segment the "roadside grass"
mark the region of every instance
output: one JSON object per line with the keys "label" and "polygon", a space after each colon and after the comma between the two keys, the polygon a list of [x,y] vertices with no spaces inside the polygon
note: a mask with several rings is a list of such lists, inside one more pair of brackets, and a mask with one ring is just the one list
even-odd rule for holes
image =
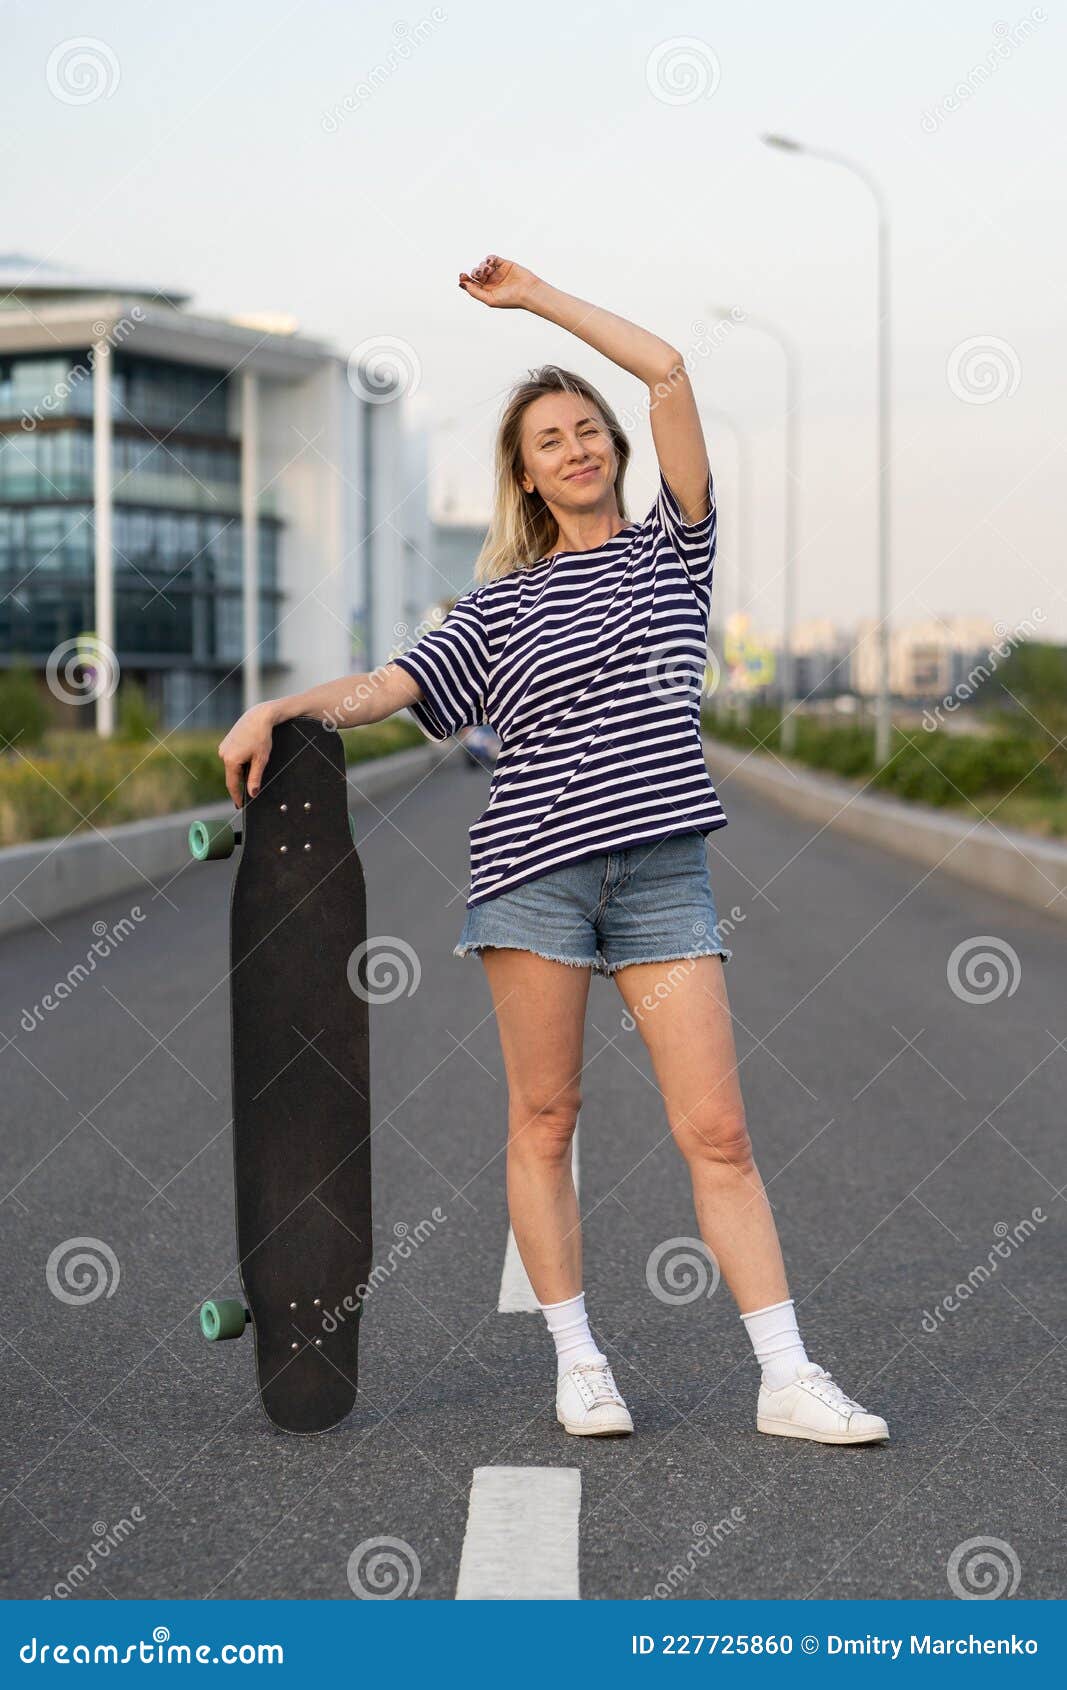
{"label": "roadside grass", "polygon": [[[156,817],[226,799],[222,765],[216,752],[222,730],[182,732],[136,740],[98,740],[92,732],[51,730],[38,745],[23,752],[16,743],[0,754],[0,846],[35,842],[85,830]],[[425,744],[425,737],[415,722],[395,717],[341,734],[349,764]]]}
{"label": "roadside grass", "polygon": [[[1067,785],[1064,753],[1050,736],[1021,730],[1002,716],[991,719],[983,733],[949,733],[942,730],[893,730],[889,762],[875,773],[873,727],[860,723],[797,715],[795,749],[784,761],[802,764],[907,801],[989,817],[1000,825],[1051,838],[1067,837]],[[726,708],[705,709],[702,720],[706,733],[741,747],[780,756],[780,713],[772,707],[753,705],[747,725]]]}

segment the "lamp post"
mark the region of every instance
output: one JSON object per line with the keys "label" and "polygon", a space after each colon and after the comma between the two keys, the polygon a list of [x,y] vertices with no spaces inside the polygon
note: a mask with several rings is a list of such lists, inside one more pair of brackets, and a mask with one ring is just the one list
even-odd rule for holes
{"label": "lamp post", "polygon": [[891,369],[891,301],[889,256],[890,228],[888,202],[881,186],[866,168],[836,151],[812,147],[780,134],[763,135],[763,143],[781,150],[798,153],[842,166],[863,181],[874,198],[877,214],[878,395],[878,448],[879,470],[877,619],[876,636],[878,679],[875,730],[875,756],[878,767],[889,759],[891,739],[890,676],[890,571]]}
{"label": "lamp post", "polygon": [[[751,556],[750,539],[751,531],[749,501],[749,447],[744,433],[737,421],[720,409],[703,407],[704,414],[728,431],[733,437],[737,462],[737,548],[734,572],[734,608],[739,615],[742,608],[742,584],[749,579]],[[742,692],[736,699],[738,719],[748,721],[748,696]],[[725,593],[723,599],[723,623],[724,645],[728,616]]]}
{"label": "lamp post", "polygon": [[[795,747],[796,726],[794,641],[796,540],[797,526],[799,373],[795,342],[773,322],[744,312],[741,320],[743,324],[771,338],[782,350],[785,363],[785,521],[781,682],[782,714],[780,749],[788,755]],[[737,308],[719,306],[712,308],[718,319],[738,323]]]}

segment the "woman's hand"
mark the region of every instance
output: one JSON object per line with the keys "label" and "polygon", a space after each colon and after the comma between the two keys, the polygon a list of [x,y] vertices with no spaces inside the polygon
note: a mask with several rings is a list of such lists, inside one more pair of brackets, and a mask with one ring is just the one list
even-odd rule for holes
{"label": "woman's hand", "polygon": [[459,285],[473,297],[488,306],[500,308],[525,308],[538,278],[530,271],[516,263],[496,255],[490,255],[476,266],[471,274],[464,272],[460,274]]}
{"label": "woman's hand", "polygon": [[268,701],[252,707],[241,716],[219,745],[218,752],[224,764],[227,790],[235,806],[239,809],[243,803],[242,776],[248,797],[253,797],[258,793],[263,772],[271,751],[273,727],[276,719],[272,702]]}

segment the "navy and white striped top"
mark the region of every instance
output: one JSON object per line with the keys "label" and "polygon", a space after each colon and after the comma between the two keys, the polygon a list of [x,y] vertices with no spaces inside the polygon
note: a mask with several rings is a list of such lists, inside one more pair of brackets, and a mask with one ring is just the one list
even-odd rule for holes
{"label": "navy and white striped top", "polygon": [[727,822],[704,761],[700,731],[717,524],[713,478],[708,472],[709,515],[688,525],[662,473],[656,500],[645,519],[630,523],[599,548],[560,554],[481,585],[461,597],[443,620],[394,661],[418,681],[423,696],[409,707],[428,738],[443,740],[464,726],[491,724],[501,742],[486,808],[470,827],[470,908],[580,858],[687,831],[707,834]]}

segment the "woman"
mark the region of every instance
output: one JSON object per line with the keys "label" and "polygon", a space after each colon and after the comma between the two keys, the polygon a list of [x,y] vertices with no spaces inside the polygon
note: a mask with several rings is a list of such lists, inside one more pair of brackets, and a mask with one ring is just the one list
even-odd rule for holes
{"label": "woman", "polygon": [[629,1434],[633,1421],[588,1325],[582,1286],[580,1217],[571,1169],[571,1141],[579,1109],[585,1011],[592,972],[612,977],[648,1048],[673,1135],[689,1167],[699,1229],[738,1305],[762,1373],[755,1422],[763,1433],[845,1444],[880,1441],[889,1431],[807,1357],[796,1323],[772,1213],[752,1155],[738,1078],[717,916],[708,877],[705,835],[727,823],[702,757],[699,708],[706,657],[716,530],[714,487],[695,400],[680,353],[656,335],[552,287],[517,264],[493,255],[459,280],[467,295],[492,308],[523,308],[567,330],[646,384],[661,484],[647,517],[628,523],[621,512],[630,445],[611,408],[588,382],[550,365],[511,394],[497,436],[495,515],[475,571],[479,584],[405,654],[378,669],[257,706],[243,716],[219,747],[234,803],[258,790],[276,721],[307,714],[344,726],[373,723],[406,706],[434,740],[489,721],[501,740],[487,808],[471,827],[471,890],[456,954],[481,957],[494,1003],[509,1088],[508,1201],[514,1237],[557,1349],[557,1420],[574,1436]]}

